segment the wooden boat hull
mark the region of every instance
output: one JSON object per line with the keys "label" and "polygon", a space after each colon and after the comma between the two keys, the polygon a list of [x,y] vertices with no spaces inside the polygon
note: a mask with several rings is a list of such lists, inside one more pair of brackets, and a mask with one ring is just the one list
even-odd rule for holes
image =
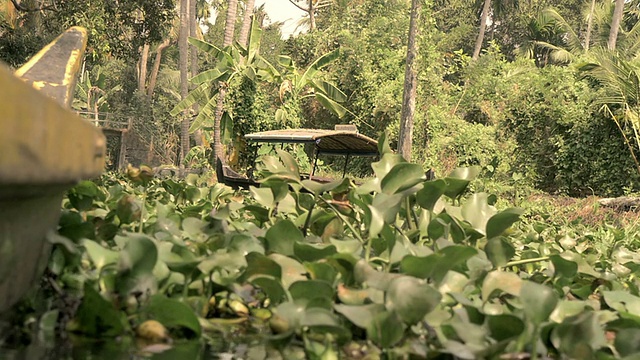
{"label": "wooden boat hull", "polygon": [[51,247],[46,234],[56,231],[62,199],[66,190],[82,179],[98,176],[104,168],[105,152],[105,139],[100,130],[68,110],[76,83],[75,77],[81,63],[86,43],[86,30],[75,27],[67,31],[35,56],[14,74],[6,67],[0,66],[0,313],[4,312],[19,300],[38,280],[47,264]]}

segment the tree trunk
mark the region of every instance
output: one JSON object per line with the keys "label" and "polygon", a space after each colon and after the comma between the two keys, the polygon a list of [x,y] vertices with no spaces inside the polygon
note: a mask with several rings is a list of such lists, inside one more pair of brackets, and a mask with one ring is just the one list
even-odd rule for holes
{"label": "tree trunk", "polygon": [[591,34],[593,25],[593,18],[595,11],[596,0],[592,0],[588,19],[587,30],[586,34],[584,47],[585,53],[589,51],[591,38]]}
{"label": "tree trunk", "polygon": [[[190,37],[197,37],[197,18],[196,14],[197,8],[196,6],[197,0],[189,0],[189,17]],[[197,48],[191,44],[190,49],[190,71],[191,77],[196,76],[198,72],[198,55]],[[199,130],[194,133],[193,137],[196,145],[201,146],[203,145],[203,133]],[[199,111],[199,106],[196,102],[192,107],[194,114],[197,114]]]}
{"label": "tree trunk", "polygon": [[[180,21],[179,44],[179,57],[180,79],[180,94],[182,99],[186,98],[188,94],[188,44],[187,40],[189,32],[189,0],[180,0]],[[190,120],[189,117],[189,109],[185,109],[182,122],[181,123],[181,133],[180,140],[181,144],[180,159],[181,165],[190,148],[189,135]]]}
{"label": "tree trunk", "polygon": [[255,0],[246,0],[245,9],[242,26],[239,36],[238,42],[243,46],[247,46],[249,32],[251,27],[251,17],[253,16],[254,10]]}
{"label": "tree trunk", "polygon": [[617,38],[622,18],[623,14],[625,0],[615,0],[615,7],[612,19],[610,32],[608,42],[608,50],[615,50],[616,46]]}
{"label": "tree trunk", "polygon": [[480,21],[480,26],[478,35],[475,46],[474,51],[472,58],[473,60],[477,60],[481,51],[484,38],[486,29],[486,25],[488,16],[491,6],[491,0],[485,0],[484,3]]}
{"label": "tree trunk", "polygon": [[313,4],[313,1],[315,0],[309,0],[309,6],[308,11],[310,22],[310,32],[314,31],[316,27],[315,20],[315,8]]}
{"label": "tree trunk", "polygon": [[150,47],[148,43],[145,43],[141,51],[141,55],[140,59],[138,77],[139,75],[138,84],[138,89],[141,94],[145,94],[145,89],[147,73],[147,66],[149,50]]}
{"label": "tree trunk", "polygon": [[166,39],[160,44],[156,50],[156,56],[154,62],[153,68],[151,73],[149,83],[147,89],[147,96],[152,99],[154,92],[161,63],[162,56],[162,52],[165,48],[169,46],[170,42],[170,39]]}
{"label": "tree trunk", "polygon": [[[196,7],[196,0],[189,0],[189,32],[191,37],[197,37],[197,30]],[[190,65],[191,77],[195,76],[198,72],[198,57],[197,48],[191,44],[190,49]]]}
{"label": "tree trunk", "polygon": [[418,32],[418,28],[421,6],[421,0],[412,0],[408,41],[404,86],[403,98],[398,146],[398,151],[407,161],[411,161],[412,138],[415,109],[417,86],[417,70],[416,66],[417,46],[416,40]]}
{"label": "tree trunk", "polygon": [[[218,99],[215,113],[214,124],[214,150],[216,157],[215,162],[219,159],[224,160],[224,156],[223,147],[221,141],[221,119],[223,114],[224,102],[224,98],[226,94],[226,84],[220,83],[220,89],[218,95]],[[224,34],[223,47],[226,47],[232,44],[235,27],[235,23],[237,11],[237,0],[229,0],[226,16],[225,30]]]}

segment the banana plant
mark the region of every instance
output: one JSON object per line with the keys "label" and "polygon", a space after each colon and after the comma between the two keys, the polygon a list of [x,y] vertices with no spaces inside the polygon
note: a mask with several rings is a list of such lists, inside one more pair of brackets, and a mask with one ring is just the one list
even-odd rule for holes
{"label": "banana plant", "polygon": [[[280,84],[279,95],[283,105],[288,101],[300,101],[306,98],[313,97],[324,107],[341,118],[347,111],[340,103],[346,100],[346,95],[334,85],[319,78],[320,70],[335,60],[339,55],[338,49],[320,57],[307,68],[303,70],[298,69],[291,58],[283,55],[279,59],[279,65],[285,70],[281,72],[259,54],[262,30],[254,20],[246,48],[237,43],[231,46],[221,49],[210,43],[193,38],[188,39],[190,43],[217,60],[215,67],[204,71],[192,78],[191,82],[198,86],[171,111],[171,115],[175,115],[197,103],[201,105],[201,111],[191,125],[190,131],[212,127],[216,105],[216,95],[220,90],[219,82],[226,87],[236,76],[242,76],[254,82],[263,82]],[[231,129],[232,117],[226,112],[223,116],[223,127],[227,130]],[[281,107],[276,113],[276,118],[281,118],[286,115],[286,111]]]}
{"label": "banana plant", "polygon": [[85,71],[80,82],[76,85],[76,94],[72,106],[74,110],[86,113],[93,116],[94,122],[98,123],[100,112],[104,112],[108,111],[108,105],[107,101],[112,94],[123,89],[119,84],[110,89],[106,89],[106,77],[102,72],[102,68],[98,66],[93,75],[89,71]]}
{"label": "banana plant", "polygon": [[[190,38],[189,42],[201,51],[206,53],[216,60],[216,66],[204,71],[189,80],[197,86],[186,98],[176,105],[171,112],[172,117],[197,103],[201,105],[200,112],[191,125],[190,132],[205,128],[212,128],[216,106],[216,96],[220,90],[219,83],[226,87],[236,76],[241,76],[255,82],[271,82],[280,75],[273,65],[263,58],[259,53],[262,29],[253,20],[246,48],[237,43],[221,49],[210,43],[194,38]],[[223,116],[223,123],[227,123],[232,120],[227,112]]]}
{"label": "banana plant", "polygon": [[[314,97],[320,104],[340,118],[344,116],[348,110],[340,104],[347,99],[346,95],[338,88],[333,84],[320,78],[321,74],[320,70],[336,60],[340,55],[339,48],[320,57],[305,69],[298,69],[290,56],[281,55],[278,60],[279,64],[285,69],[282,78],[279,95],[280,99],[283,104],[290,100],[298,102],[306,98]],[[276,119],[279,120],[287,115],[285,109],[282,107],[276,111]]]}

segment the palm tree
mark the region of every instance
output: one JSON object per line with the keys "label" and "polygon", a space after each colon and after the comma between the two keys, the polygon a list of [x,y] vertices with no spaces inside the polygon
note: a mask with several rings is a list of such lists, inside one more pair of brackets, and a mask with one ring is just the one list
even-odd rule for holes
{"label": "palm tree", "polygon": [[518,8],[519,0],[484,0],[482,10],[480,17],[480,25],[478,34],[472,57],[473,60],[477,60],[481,51],[485,36],[486,28],[489,17],[490,14],[492,21],[494,21],[511,8]]}
{"label": "palm tree", "polygon": [[[220,159],[224,159],[223,147],[221,140],[221,122],[223,114],[224,100],[226,95],[227,85],[225,82],[220,81],[218,85],[219,86],[217,103],[214,118],[214,152],[216,156],[216,162]],[[224,48],[231,46],[233,39],[235,28],[238,0],[229,0],[227,9],[223,45]]]}
{"label": "palm tree", "polygon": [[558,12],[554,9],[545,9],[534,18],[529,21],[527,28],[527,40],[519,47],[518,52],[525,57],[534,59],[539,67],[543,67],[550,63],[569,63],[576,55],[584,52],[584,48],[578,35]]}
{"label": "palm tree", "polygon": [[479,56],[482,46],[484,39],[488,17],[491,6],[491,0],[484,0],[484,4],[482,10],[480,22],[480,26],[479,31],[474,50],[472,57],[473,60],[477,60]]}
{"label": "palm tree", "polygon": [[247,42],[250,26],[251,28],[251,21],[254,11],[255,0],[246,0],[241,31],[239,36],[238,41],[240,45],[245,47],[247,46]]}
{"label": "palm tree", "polygon": [[616,44],[621,22],[622,21],[623,13],[625,2],[625,0],[615,0],[615,7],[611,23],[611,27],[608,42],[608,49],[613,51],[616,47]]}
{"label": "palm tree", "polygon": [[[529,40],[521,46],[520,53],[526,56],[538,59],[540,53],[548,55],[549,62],[564,63],[571,62],[576,56],[587,53],[594,48],[608,48],[610,44],[609,40],[610,28],[612,21],[612,3],[605,2],[591,8],[589,12],[588,21],[592,21],[592,30],[587,32],[584,43],[580,38],[577,32],[573,30],[566,20],[554,9],[546,9],[541,12],[536,19],[531,22],[529,32]],[[616,39],[616,47],[622,57],[629,58],[634,57],[640,49],[640,22],[636,22],[630,30],[620,29]],[[595,30],[595,37],[591,37],[590,33]]]}
{"label": "palm tree", "polygon": [[588,52],[590,47],[591,35],[593,27],[593,20],[595,12],[596,2],[596,0],[591,0],[591,4],[590,9],[587,20],[587,27],[585,40],[584,45],[585,51]]}
{"label": "palm tree", "polygon": [[333,1],[331,0],[289,0],[292,4],[301,10],[306,12],[309,17],[309,30],[313,32],[316,28],[315,14],[317,10],[331,5]]}
{"label": "palm tree", "polygon": [[412,0],[408,41],[403,98],[398,146],[398,151],[407,161],[411,161],[411,152],[413,127],[417,87],[417,67],[416,63],[417,49],[416,39],[417,37],[421,6],[421,0]]}
{"label": "palm tree", "polygon": [[[188,95],[188,50],[189,21],[189,0],[180,0],[180,22],[179,45],[179,53],[180,85],[180,94],[183,101]],[[183,161],[190,148],[190,142],[189,129],[190,125],[189,114],[189,109],[184,109],[183,119],[181,123],[180,140],[181,144],[180,163]]]}
{"label": "palm tree", "polygon": [[[635,151],[640,148],[640,61],[636,59],[627,60],[619,54],[607,49],[602,48],[591,51],[595,61],[581,65],[579,69],[588,77],[598,82],[607,95],[597,100],[603,110],[617,125],[636,164],[639,175],[640,173],[640,164],[636,155]],[[631,140],[627,137],[627,128],[631,128],[633,136]]]}

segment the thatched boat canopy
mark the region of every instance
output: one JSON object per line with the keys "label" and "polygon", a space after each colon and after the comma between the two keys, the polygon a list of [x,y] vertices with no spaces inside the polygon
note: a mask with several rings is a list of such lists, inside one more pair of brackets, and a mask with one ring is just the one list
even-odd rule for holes
{"label": "thatched boat canopy", "polygon": [[244,136],[248,141],[267,143],[314,143],[318,154],[339,155],[368,156],[378,156],[378,141],[361,134],[349,127],[347,131],[339,128],[337,130],[303,129],[295,129],[275,130],[253,133]]}

